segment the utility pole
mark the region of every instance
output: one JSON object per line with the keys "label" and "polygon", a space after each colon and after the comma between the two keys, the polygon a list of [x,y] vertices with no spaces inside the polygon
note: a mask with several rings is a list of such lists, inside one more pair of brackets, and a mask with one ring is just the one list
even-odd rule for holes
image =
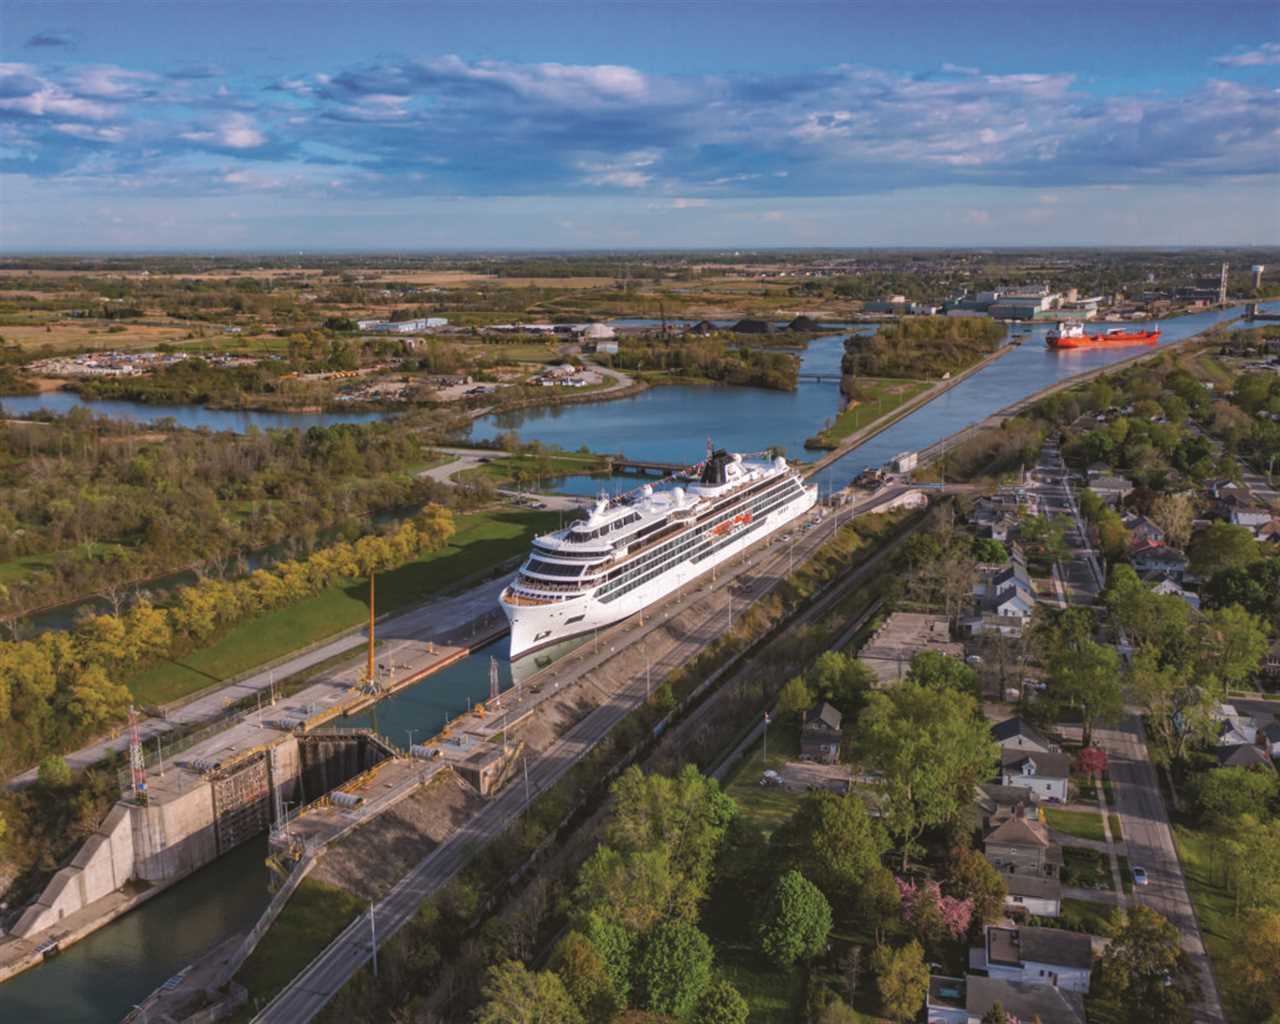
{"label": "utility pole", "polygon": [[367,663],[366,683],[372,686],[375,680],[375,574],[371,572],[369,580],[369,629]]}
{"label": "utility pole", "polygon": [[768,712],[766,709],[763,719],[763,736],[762,752],[764,768],[767,768],[767,730],[771,720]]}
{"label": "utility pole", "polygon": [[413,741],[413,734],[418,729],[408,729],[406,730],[408,737],[408,750],[411,756],[412,755]]}

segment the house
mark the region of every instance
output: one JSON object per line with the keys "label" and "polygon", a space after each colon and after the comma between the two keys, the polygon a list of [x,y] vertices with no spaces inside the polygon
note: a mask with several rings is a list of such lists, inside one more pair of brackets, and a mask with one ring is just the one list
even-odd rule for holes
{"label": "house", "polygon": [[1260,674],[1266,679],[1273,680],[1280,680],[1280,641],[1276,641],[1264,656],[1260,666]]}
{"label": "house", "polygon": [[1231,510],[1228,519],[1234,525],[1241,526],[1247,529],[1256,537],[1261,529],[1267,527],[1273,518],[1270,509],[1260,506],[1254,505],[1252,506],[1237,506]]}
{"label": "house", "polygon": [[991,725],[992,737],[1002,748],[1050,752],[1059,751],[1059,747],[1037,730],[1032,727],[1020,716],[1015,716]]}
{"label": "house", "polygon": [[1002,785],[1021,786],[1029,790],[1032,799],[1066,803],[1068,799],[1068,783],[1070,771],[1070,761],[1066,755],[1054,752],[1043,752],[1004,748],[1001,753],[1000,781]]}
{"label": "house", "polygon": [[1280,720],[1273,720],[1257,729],[1257,745],[1274,761],[1280,757]]}
{"label": "house", "polygon": [[1082,995],[1076,991],[1025,982],[1010,981],[970,974],[966,979],[965,994],[966,1024],[979,1024],[995,1004],[999,1002],[1009,1019],[1029,1023],[1037,1020],[1042,1024],[1085,1024],[1086,1017]]}
{"label": "house", "polygon": [[1151,544],[1163,544],[1166,539],[1165,531],[1145,516],[1138,515],[1126,516],[1124,522],[1129,531],[1134,546],[1145,546]]}
{"label": "house", "polygon": [[1012,615],[982,614],[962,618],[958,623],[961,631],[972,637],[987,636],[999,636],[1016,639],[1022,636],[1024,625],[1024,619]]}
{"label": "house", "polygon": [[1280,518],[1273,518],[1265,525],[1257,529],[1256,534],[1257,539],[1263,543],[1280,543]]}
{"label": "house", "polygon": [[1218,746],[1214,752],[1220,767],[1263,768],[1273,769],[1274,767],[1266,752],[1258,746],[1251,744],[1238,744],[1226,746]]}
{"label": "house", "polygon": [[989,977],[996,980],[1054,987],[1086,995],[1090,988],[1093,957],[1091,936],[1085,933],[1049,928],[987,926],[985,937],[985,968]]}
{"label": "house", "polygon": [[802,724],[800,748],[802,759],[831,764],[837,762],[839,758],[842,736],[841,726],[842,718],[841,713],[829,703],[825,701],[806,711]]}
{"label": "house", "polygon": [[1224,703],[1218,705],[1209,716],[1219,724],[1218,746],[1236,746],[1255,743],[1257,738],[1257,722],[1251,716],[1241,714],[1234,705]]}
{"label": "house", "polygon": [[1177,582],[1163,573],[1148,573],[1142,577],[1143,581],[1153,593],[1163,596],[1175,596],[1181,599],[1193,609],[1199,612],[1200,608],[1200,598],[1195,592],[1186,590]]}
{"label": "house", "polygon": [[616,336],[616,332],[614,328],[607,324],[595,322],[587,324],[580,328],[575,330],[584,341],[596,342],[613,340]]}
{"label": "house", "polygon": [[1010,916],[1030,915],[1041,918],[1056,918],[1061,914],[1062,884],[1060,878],[1019,874],[1005,874],[1006,893],[1005,908]]}
{"label": "house", "polygon": [[1063,862],[1062,849],[1050,837],[1048,827],[1035,816],[1028,816],[1020,809],[1020,813],[1015,813],[987,833],[983,841],[983,852],[990,863],[1004,874],[1044,878],[1059,878]]}
{"label": "house", "polygon": [[976,583],[974,589],[976,596],[981,598],[981,611],[990,614],[1026,619],[1033,613],[1036,602],[1034,590],[1023,559],[1014,556],[1008,566],[990,571]]}
{"label": "house", "polygon": [[1148,573],[1159,573],[1181,582],[1187,570],[1187,558],[1179,551],[1165,544],[1151,544],[1130,553],[1130,561],[1135,571],[1142,575]]}
{"label": "house", "polygon": [[1087,485],[1088,489],[1109,505],[1114,506],[1118,505],[1120,501],[1134,490],[1134,484],[1125,478],[1117,476],[1100,475],[1096,477],[1091,477]]}

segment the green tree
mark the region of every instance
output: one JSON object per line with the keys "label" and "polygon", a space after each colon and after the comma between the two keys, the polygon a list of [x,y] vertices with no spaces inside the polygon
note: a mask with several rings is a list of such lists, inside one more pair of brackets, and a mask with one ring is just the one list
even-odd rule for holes
{"label": "green tree", "polygon": [[858,708],[865,695],[872,687],[875,681],[874,673],[854,656],[835,651],[826,651],[819,655],[807,675],[807,681],[816,696],[829,701],[845,714],[851,714]]}
{"label": "green tree", "polygon": [[47,788],[61,788],[70,784],[72,777],[71,769],[65,760],[57,755],[49,755],[41,761],[38,768],[37,777],[40,784]]}
{"label": "green tree", "polygon": [[1196,632],[1199,643],[1197,648],[1202,672],[1212,672],[1229,686],[1238,686],[1256,671],[1269,646],[1266,630],[1262,622],[1240,607],[1235,605],[1205,612],[1199,621]]}
{"label": "green tree", "polygon": [[1110,924],[1112,939],[1099,961],[1101,987],[1118,1002],[1128,1021],[1138,1024],[1155,1019],[1175,1024],[1191,1020],[1191,1008],[1199,996],[1199,985],[1194,966],[1182,948],[1178,928],[1156,912],[1142,905],[1137,905],[1129,910],[1116,909]]}
{"label": "green tree", "polygon": [[606,1024],[626,1005],[617,992],[604,956],[583,933],[575,930],[567,933],[553,951],[549,966],[561,979],[566,990],[588,1024]]}
{"label": "green tree", "polygon": [[481,993],[484,1002],[473,1015],[474,1024],[583,1024],[582,1016],[574,1005],[559,977],[551,972],[533,973],[518,961],[506,961],[489,968]]}
{"label": "green tree", "polygon": [[1222,522],[1216,522],[1202,530],[1193,537],[1188,548],[1189,569],[1203,580],[1225,570],[1245,568],[1262,557],[1256,540],[1246,528]]}
{"label": "green tree", "polygon": [[983,1016],[981,1020],[981,1024],[1008,1024],[1009,1018],[1001,1003],[997,1001],[987,1011]]}
{"label": "green tree", "polygon": [[1232,942],[1226,962],[1226,972],[1233,981],[1234,994],[1254,1016],[1250,1018],[1275,1024],[1280,1020],[1280,909],[1248,911],[1232,930]]}
{"label": "green tree", "polygon": [[980,692],[977,673],[961,659],[932,651],[922,651],[912,657],[908,678],[912,681],[929,689],[951,689],[978,697]]}
{"label": "green tree", "polygon": [[913,940],[897,950],[884,945],[877,947],[872,957],[872,968],[875,973],[883,1011],[891,1020],[903,1022],[913,1019],[923,1005],[928,992],[929,970],[924,961],[923,949],[917,941]]}
{"label": "green tree", "polygon": [[620,924],[598,913],[591,912],[584,915],[582,922],[582,932],[593,948],[601,954],[608,974],[619,1000],[625,1005],[630,992],[632,963],[636,945],[634,935]]}
{"label": "green tree", "polygon": [[803,677],[797,675],[788,680],[782,688],[779,694],[776,707],[777,714],[781,717],[802,715],[807,709],[813,705],[813,697]]}
{"label": "green tree", "polygon": [[733,985],[722,979],[710,984],[699,997],[690,1020],[692,1024],[747,1024],[750,1008],[747,1002]]}
{"label": "green tree", "polygon": [[635,963],[633,978],[637,997],[642,1007],[656,1012],[672,1014],[683,1019],[688,1017],[711,980],[713,952],[707,937],[693,925],[685,921],[674,920],[658,924],[645,939]]}
{"label": "green tree", "polygon": [[1179,664],[1162,665],[1159,653],[1153,646],[1143,646],[1132,658],[1128,673],[1128,687],[1138,705],[1146,711],[1150,725],[1175,759],[1183,760],[1189,747],[1199,742],[1208,742],[1217,728],[1213,713],[1223,692],[1216,678],[1209,676],[1199,678],[1193,669]]}
{"label": "green tree", "polygon": [[757,930],[760,947],[765,956],[784,970],[800,960],[811,959],[825,950],[826,940],[832,924],[831,906],[820,890],[796,871],[788,871],[779,878],[763,911]]}
{"label": "green tree", "polygon": [[873,692],[859,721],[857,739],[867,767],[882,774],[883,822],[901,847],[903,870],[924,829],[953,821],[962,807],[968,806],[974,784],[993,775],[999,751],[971,696],[950,690],[934,691],[907,681],[887,692]]}
{"label": "green tree", "polygon": [[1225,845],[1229,880],[1236,897],[1237,908],[1280,909],[1280,819],[1266,821],[1251,813],[1242,815],[1235,823]]}
{"label": "green tree", "polygon": [[1116,721],[1123,711],[1123,694],[1121,684],[1121,665],[1118,653],[1112,647],[1100,645],[1091,640],[1084,640],[1071,655],[1058,657],[1049,666],[1052,698],[1060,707],[1076,708],[1081,717],[1083,729],[1083,746],[1091,746],[1094,725]]}
{"label": "green tree", "polygon": [[94,730],[120,718],[128,708],[131,698],[128,688],[112,682],[103,666],[92,664],[77,673],[65,697],[65,709],[71,720],[82,730]]}
{"label": "green tree", "polygon": [[1196,777],[1194,792],[1197,808],[1205,823],[1221,830],[1247,813],[1261,818],[1269,815],[1270,805],[1280,792],[1280,781],[1274,771],[1249,769],[1236,767],[1224,767],[1210,770]]}
{"label": "green tree", "polygon": [[847,900],[855,898],[889,846],[887,837],[876,821],[872,819],[862,798],[853,791],[840,797],[825,788],[808,794],[787,824],[775,833],[773,845],[785,851],[785,860],[814,881],[829,898]]}
{"label": "green tree", "polygon": [[973,918],[976,924],[994,923],[1003,916],[1007,887],[1004,877],[981,852],[970,848],[953,852],[950,862],[946,889],[954,898],[971,900],[973,904]]}

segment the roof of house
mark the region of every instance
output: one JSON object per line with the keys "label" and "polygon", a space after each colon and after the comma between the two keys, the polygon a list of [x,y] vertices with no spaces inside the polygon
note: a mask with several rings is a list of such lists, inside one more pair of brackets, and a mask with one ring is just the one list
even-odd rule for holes
{"label": "roof of house", "polygon": [[981,783],[978,788],[980,794],[978,798],[979,802],[992,808],[1024,806],[1030,801],[1025,787],[1013,786],[1007,786],[996,783]]}
{"label": "roof of house", "polygon": [[823,702],[807,710],[804,716],[804,726],[821,725],[833,731],[841,731],[842,717],[841,713],[828,702]]}
{"label": "roof of house", "polygon": [[1041,822],[1014,815],[1003,822],[985,837],[984,842],[1020,846],[1035,846],[1047,848],[1052,844],[1046,827]]}
{"label": "roof of house", "polygon": [[1002,874],[1009,895],[1030,898],[1060,900],[1062,895],[1062,883],[1058,878],[1015,872]]}
{"label": "roof of house", "polygon": [[1111,490],[1132,491],[1134,486],[1130,481],[1122,477],[1114,476],[1097,476],[1091,478],[1088,484],[1090,490]]}
{"label": "roof of house", "polygon": [[992,737],[1003,746],[1011,740],[1023,738],[1048,749],[1054,749],[1056,745],[1038,731],[1033,728],[1020,716],[1014,716],[992,725],[991,730]]}
{"label": "roof of house", "polygon": [[1036,775],[1043,778],[1068,778],[1070,773],[1070,760],[1065,754],[1054,752],[1044,752],[1013,748],[1001,748],[1001,765],[1006,769],[1020,769],[1023,764],[1029,761],[1034,764]]}
{"label": "roof of house", "polygon": [[988,959],[995,962],[1010,963],[1034,962],[1077,968],[1088,968],[1093,965],[1092,940],[1089,934],[1052,928],[1030,927],[1004,928],[989,926],[987,930]]}
{"label": "roof of house", "polygon": [[1259,733],[1269,741],[1274,742],[1280,742],[1280,721],[1274,720],[1260,727]]}
{"label": "roof of house", "polygon": [[1241,744],[1216,748],[1215,752],[1220,766],[1225,767],[1251,767],[1262,766],[1271,767],[1271,761],[1261,749],[1251,744]]}
{"label": "roof of house", "polygon": [[1022,982],[1011,982],[971,974],[966,980],[966,1009],[970,1017],[982,1018],[996,1002],[1000,1003],[1007,1013],[1027,1022],[1038,1018],[1042,1024],[1084,1024],[1086,1019],[1082,997],[1077,993],[1066,991],[1053,986]]}

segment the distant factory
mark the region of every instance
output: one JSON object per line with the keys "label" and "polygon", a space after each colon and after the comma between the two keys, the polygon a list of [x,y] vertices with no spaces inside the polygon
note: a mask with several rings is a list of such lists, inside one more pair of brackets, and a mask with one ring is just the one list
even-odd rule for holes
{"label": "distant factory", "polygon": [[966,292],[948,301],[943,307],[948,314],[962,315],[978,313],[1004,320],[1060,320],[1065,318],[1086,320],[1095,318],[1103,301],[1102,296],[1080,297],[1077,289],[1070,289],[1064,293],[1052,292],[1048,287],[1023,287],[970,293]]}
{"label": "distant factory", "polygon": [[374,333],[387,333],[410,334],[447,326],[449,322],[447,318],[439,317],[429,317],[400,321],[392,321],[380,319],[369,319],[357,321],[357,328],[362,331],[366,331]]}

